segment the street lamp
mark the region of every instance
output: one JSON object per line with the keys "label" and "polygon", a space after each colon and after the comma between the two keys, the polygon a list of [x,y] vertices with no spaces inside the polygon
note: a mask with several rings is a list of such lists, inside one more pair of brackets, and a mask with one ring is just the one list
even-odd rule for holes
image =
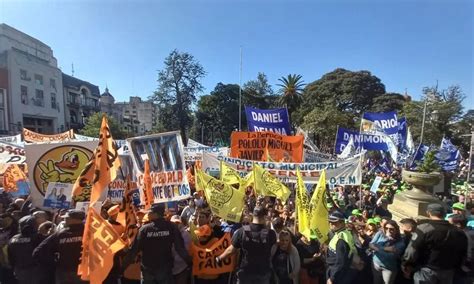
{"label": "street lamp", "polygon": [[[421,129],[420,142],[418,143],[422,144],[424,135],[425,122],[426,116],[426,111],[428,102],[427,98],[424,103],[423,112],[422,127]],[[431,115],[431,120],[437,121],[439,113],[437,110],[433,110],[432,114]]]}

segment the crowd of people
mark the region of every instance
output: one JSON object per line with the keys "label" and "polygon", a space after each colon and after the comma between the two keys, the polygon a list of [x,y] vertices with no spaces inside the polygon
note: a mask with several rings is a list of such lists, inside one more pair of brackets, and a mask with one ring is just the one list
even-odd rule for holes
{"label": "crowd of people", "polygon": [[[290,198],[286,203],[274,197],[256,196],[250,188],[247,192],[241,222],[235,223],[223,220],[212,212],[203,194],[196,192],[188,200],[171,205],[153,204],[149,210],[136,210],[140,228],[133,244],[115,255],[113,267],[104,283],[278,283],[282,284],[313,283],[472,283],[472,256],[474,233],[471,229],[471,207],[459,202],[451,204],[448,211],[441,203],[430,204],[426,209],[429,219],[417,220],[408,218],[396,222],[388,208],[395,195],[409,188],[401,180],[399,171],[395,171],[390,174],[377,174],[384,178],[378,192],[371,192],[369,186],[376,174],[365,176],[366,184],[360,186],[337,186],[327,191],[328,222],[331,230],[327,242],[321,243],[316,235],[306,236],[299,233],[294,199]],[[74,209],[54,211],[45,211],[33,207],[28,197],[12,199],[5,192],[0,197],[0,283],[29,283],[84,283],[77,274],[77,268],[80,261],[85,215],[84,211]],[[237,263],[234,271],[218,274],[192,273],[193,251],[192,244],[199,248],[209,248],[227,234],[231,235],[231,243],[222,253],[214,255],[213,261],[218,264],[236,256]],[[102,216],[120,233],[125,229],[116,219],[120,207],[107,200],[102,203]]]}

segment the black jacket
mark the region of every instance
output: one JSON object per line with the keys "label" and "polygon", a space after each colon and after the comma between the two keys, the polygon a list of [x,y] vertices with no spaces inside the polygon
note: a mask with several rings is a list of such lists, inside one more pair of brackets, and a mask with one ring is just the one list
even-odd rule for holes
{"label": "black jacket", "polygon": [[403,265],[414,267],[427,267],[434,270],[446,270],[460,267],[467,254],[468,241],[464,232],[456,227],[443,220],[431,220],[426,223],[418,225],[416,232],[412,234],[411,240],[405,252],[403,259]]}
{"label": "black jacket", "polygon": [[33,258],[41,264],[49,264],[51,259],[54,259],[56,264],[56,271],[63,272],[77,272],[77,270],[80,260],[82,248],[82,238],[84,230],[84,224],[78,224],[76,225],[72,225],[60,231],[53,234],[40,243],[33,253]]}
{"label": "black jacket", "polygon": [[[328,247],[327,252],[326,261],[328,268],[327,273],[327,277],[331,279],[333,283],[338,283],[347,276],[347,272],[349,272],[352,260],[352,256],[350,254],[350,247],[343,239],[339,239],[336,245],[336,251],[333,250]],[[331,233],[331,239],[333,236]]]}
{"label": "black jacket", "polygon": [[141,264],[142,270],[148,271],[154,273],[158,272],[167,273],[171,273],[173,262],[172,248],[173,244],[176,251],[186,262],[191,263],[191,259],[184,246],[184,242],[180,233],[176,225],[162,218],[160,218],[141,227],[137,236],[124,262],[124,269],[132,262],[138,252],[142,252]]}

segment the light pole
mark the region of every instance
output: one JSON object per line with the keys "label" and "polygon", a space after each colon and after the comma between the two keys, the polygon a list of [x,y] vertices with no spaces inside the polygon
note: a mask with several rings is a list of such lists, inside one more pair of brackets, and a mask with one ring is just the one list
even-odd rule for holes
{"label": "light pole", "polygon": [[204,125],[205,124],[201,123],[201,144],[205,145],[204,142]]}
{"label": "light pole", "polygon": [[[424,103],[423,111],[422,126],[421,131],[420,140],[419,144],[422,144],[424,135],[425,124],[426,118],[426,113],[428,101],[427,98]],[[432,120],[437,120],[438,115],[438,111],[434,109],[431,115]]]}

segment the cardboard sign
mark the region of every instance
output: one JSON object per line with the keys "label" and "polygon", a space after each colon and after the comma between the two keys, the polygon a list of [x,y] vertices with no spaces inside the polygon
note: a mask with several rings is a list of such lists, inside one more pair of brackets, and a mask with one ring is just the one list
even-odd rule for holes
{"label": "cardboard sign", "polygon": [[201,248],[193,244],[191,246],[191,254],[193,258],[193,270],[192,268],[193,275],[216,275],[233,271],[235,264],[235,255],[229,257],[224,260],[219,264],[215,261],[215,257],[223,253],[227,247],[231,246],[231,240],[230,233],[226,233],[221,239],[208,248]]}
{"label": "cardboard sign", "polygon": [[27,142],[34,142],[39,143],[43,142],[43,143],[66,141],[74,139],[74,134],[72,129],[68,131],[61,133],[53,135],[49,135],[37,133],[33,131],[23,128],[23,133],[24,141]]}
{"label": "cardboard sign", "polygon": [[73,184],[79,176],[91,157],[93,151],[97,145],[97,141],[90,141],[88,142],[75,142],[25,145],[26,155],[29,172],[29,177],[31,189],[31,194],[33,205],[37,207],[43,207],[43,202],[44,196],[50,182],[70,183]]}
{"label": "cardboard sign", "polygon": [[204,153],[202,166],[202,170],[210,175],[219,176],[220,160],[224,161],[229,166],[238,171],[242,177],[253,170],[253,164],[257,164],[266,169],[272,174],[279,178],[283,182],[296,183],[297,177],[296,172],[299,167],[302,177],[305,183],[316,184],[322,171],[326,169],[326,176],[327,182],[331,185],[360,185],[362,180],[362,174],[360,164],[360,157],[358,156],[342,161],[330,161],[318,163],[288,163],[266,162],[259,162],[215,155],[208,153]]}
{"label": "cardboard sign", "polygon": [[148,157],[150,162],[150,174],[152,182],[152,187],[155,203],[174,201],[185,199],[190,197],[190,189],[186,174],[182,140],[179,131],[164,133],[138,137],[127,139],[130,151],[137,177],[137,182],[142,194],[144,187],[144,157]]}
{"label": "cardboard sign", "polygon": [[62,183],[54,182],[48,184],[48,186],[44,200],[43,205],[44,207],[53,208],[63,208],[67,209],[71,207],[71,202],[72,188],[73,184]]}
{"label": "cardboard sign", "polygon": [[271,160],[281,162],[303,162],[303,145],[304,137],[300,135],[296,136],[286,136],[271,132],[233,132],[231,135],[231,157],[256,161],[262,161]]}
{"label": "cardboard sign", "polygon": [[374,181],[370,189],[371,192],[376,193],[382,181],[382,177],[378,176],[377,176]]}

